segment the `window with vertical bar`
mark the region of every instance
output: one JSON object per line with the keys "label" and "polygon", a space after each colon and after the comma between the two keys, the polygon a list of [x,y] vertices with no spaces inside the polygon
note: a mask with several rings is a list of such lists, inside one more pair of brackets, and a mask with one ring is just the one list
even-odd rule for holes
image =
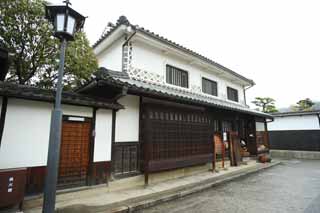
{"label": "window with vertical bar", "polygon": [[217,82],[204,78],[202,78],[202,92],[208,94],[212,95],[217,96]]}
{"label": "window with vertical bar", "polygon": [[185,71],[181,69],[168,65],[166,65],[166,82],[170,84],[186,88],[188,88],[188,72]]}
{"label": "window with vertical bar", "polygon": [[238,102],[238,92],[237,90],[230,87],[227,87],[227,95],[228,99],[233,101]]}

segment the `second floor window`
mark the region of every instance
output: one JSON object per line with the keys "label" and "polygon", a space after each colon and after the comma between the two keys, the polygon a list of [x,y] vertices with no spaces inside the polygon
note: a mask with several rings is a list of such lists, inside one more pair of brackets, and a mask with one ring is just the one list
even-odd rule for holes
{"label": "second floor window", "polygon": [[167,83],[182,87],[188,88],[188,72],[185,71],[175,67],[168,65],[166,65],[166,81]]}
{"label": "second floor window", "polygon": [[217,96],[217,82],[204,78],[202,78],[202,92],[205,93],[212,95]]}
{"label": "second floor window", "polygon": [[234,89],[230,87],[227,87],[227,95],[228,99],[233,101],[238,102],[238,90]]}

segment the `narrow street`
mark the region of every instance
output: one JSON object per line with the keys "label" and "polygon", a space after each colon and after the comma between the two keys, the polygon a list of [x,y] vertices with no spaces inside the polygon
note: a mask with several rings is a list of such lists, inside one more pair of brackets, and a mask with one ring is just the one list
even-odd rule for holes
{"label": "narrow street", "polygon": [[209,212],[240,213],[290,213],[297,212],[316,213],[320,212],[320,161],[309,161],[292,160],[284,162],[280,165],[262,172],[218,186],[206,191],[188,196],[182,199],[173,201],[140,211],[146,213],[164,212],[167,213]]}

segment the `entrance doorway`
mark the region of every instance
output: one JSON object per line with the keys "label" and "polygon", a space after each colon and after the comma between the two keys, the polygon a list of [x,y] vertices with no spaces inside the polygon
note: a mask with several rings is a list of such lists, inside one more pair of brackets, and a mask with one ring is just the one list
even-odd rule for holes
{"label": "entrance doorway", "polygon": [[89,167],[90,145],[91,119],[80,117],[64,117],[62,127],[62,132],[60,153],[60,157],[58,179],[58,188],[68,188],[78,186],[82,186],[87,184],[87,180]]}

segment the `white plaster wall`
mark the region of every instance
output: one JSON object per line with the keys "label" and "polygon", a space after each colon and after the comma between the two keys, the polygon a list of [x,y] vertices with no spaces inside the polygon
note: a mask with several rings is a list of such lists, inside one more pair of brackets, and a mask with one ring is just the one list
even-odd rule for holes
{"label": "white plaster wall", "polygon": [[[51,103],[18,99],[13,99],[9,98],[8,103],[5,124],[2,141],[0,149],[0,169],[11,168],[26,167],[43,166],[47,164],[47,157],[50,129],[51,114],[53,105]],[[64,115],[92,117],[92,108],[86,107],[67,105],[62,105]]]}
{"label": "white plaster wall", "polygon": [[116,41],[110,46],[104,50],[104,51],[97,55],[98,63],[100,67],[104,67],[115,71],[122,71],[122,45],[124,41],[124,38],[122,37]]}
{"label": "white plaster wall", "polygon": [[50,123],[52,104],[43,102],[39,102],[20,99],[9,99],[8,104],[5,124],[0,151],[0,169],[24,167],[41,166],[46,165],[47,161],[48,144],[49,140]]}
{"label": "white plaster wall", "polygon": [[263,122],[256,122],[256,131],[265,131],[265,127]]}
{"label": "white plaster wall", "polygon": [[115,138],[115,142],[130,142],[139,141],[139,96],[128,95],[118,100],[118,102],[123,105],[125,109],[120,110],[116,113]]}
{"label": "white plaster wall", "polygon": [[62,107],[63,115],[70,115],[77,116],[88,117],[92,117],[93,115],[93,109],[89,107],[79,106],[71,105],[67,105],[63,104]]}
{"label": "white plaster wall", "polygon": [[220,77],[216,74],[212,72],[205,70],[199,66],[194,65],[190,64],[190,61],[187,61],[182,58],[165,53],[160,50],[148,45],[144,44],[139,41],[134,41],[133,45],[132,56],[132,66],[138,68],[164,76],[165,80],[166,68],[166,64],[168,64],[182,69],[189,72],[189,88],[192,84],[202,88],[202,77],[204,77],[216,81],[218,84],[218,97],[224,100],[227,100],[227,86],[231,87],[238,90],[239,99],[239,103],[244,104],[244,100],[243,87],[239,84],[234,83],[224,78]]}
{"label": "white plaster wall", "polygon": [[111,160],[112,132],[112,110],[100,109],[99,108],[96,112],[96,121],[95,128],[96,136],[95,134],[94,155],[94,162],[105,161],[109,161]]}
{"label": "white plaster wall", "polygon": [[275,117],[273,122],[268,123],[268,130],[272,131],[273,130],[305,130],[320,129],[317,115],[307,115],[303,116],[295,116],[279,117]]}

